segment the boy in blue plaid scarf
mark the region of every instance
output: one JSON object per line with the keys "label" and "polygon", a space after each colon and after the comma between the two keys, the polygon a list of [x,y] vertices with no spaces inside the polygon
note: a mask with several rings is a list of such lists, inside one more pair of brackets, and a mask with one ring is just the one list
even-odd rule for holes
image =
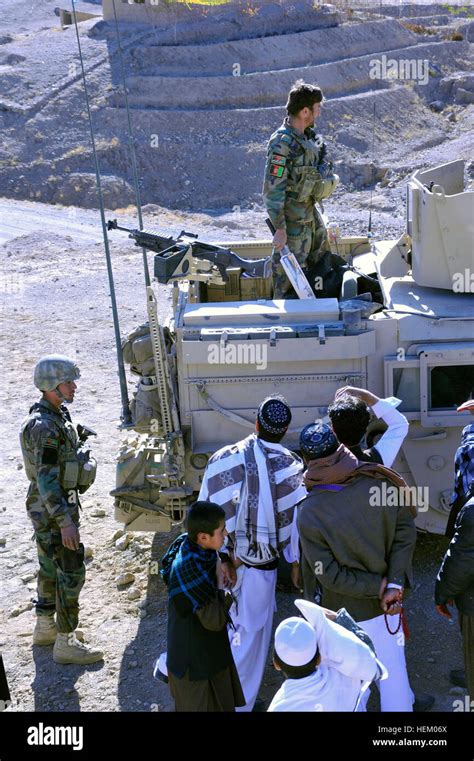
{"label": "boy in blue plaid scarf", "polygon": [[236,707],[245,703],[239,679],[232,656],[226,625],[232,624],[228,611],[232,603],[232,595],[224,593],[218,580],[218,551],[222,547],[226,535],[224,510],[215,503],[200,500],[191,506],[187,519],[187,533],[181,535],[171,544],[161,561],[161,575],[169,590],[168,617],[168,635],[167,666],[170,689],[177,711],[234,711]]}

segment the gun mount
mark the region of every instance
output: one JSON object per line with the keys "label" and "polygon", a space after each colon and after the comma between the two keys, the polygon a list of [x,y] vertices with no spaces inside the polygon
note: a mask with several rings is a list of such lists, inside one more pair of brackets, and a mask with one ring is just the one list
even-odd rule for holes
{"label": "gun mount", "polygon": [[154,275],[158,282],[164,284],[178,280],[203,281],[207,283],[220,284],[229,282],[228,268],[240,268],[247,276],[266,278],[271,276],[271,257],[255,260],[242,258],[229,249],[222,246],[210,244],[197,240],[197,235],[182,230],[176,239],[153,233],[123,227],[118,225],[117,220],[109,220],[107,224],[107,230],[117,229],[129,232],[129,237],[135,240],[135,245],[155,252],[154,263]]}

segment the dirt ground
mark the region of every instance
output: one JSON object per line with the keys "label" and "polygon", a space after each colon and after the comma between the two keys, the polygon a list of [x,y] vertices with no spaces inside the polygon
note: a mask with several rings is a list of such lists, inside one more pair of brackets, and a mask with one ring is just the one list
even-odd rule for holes
{"label": "dirt ground", "polygon": [[[73,220],[68,209],[5,200],[0,207],[8,224],[3,249],[2,330],[1,361],[3,379],[0,401],[2,475],[0,490],[0,643],[14,703],[10,710],[79,711],[172,711],[168,688],[152,679],[153,660],[166,646],[166,591],[153,568],[172,537],[164,535],[135,534],[125,550],[115,546],[120,527],[115,521],[110,490],[114,485],[114,458],[123,434],[118,430],[120,403],[108,286],[97,212],[76,210]],[[33,647],[36,553],[24,504],[27,487],[17,434],[22,419],[38,395],[32,383],[32,371],[38,356],[55,351],[76,357],[82,373],[75,402],[71,407],[72,418],[98,430],[94,450],[100,464],[96,483],[83,498],[82,538],[88,550],[86,585],[81,595],[80,625],[87,639],[105,649],[105,663],[86,667],[54,665],[51,647]],[[457,625],[438,619],[433,606],[433,584],[446,543],[442,537],[419,535],[415,560],[415,587],[407,606],[412,636],[407,646],[409,670],[415,692],[428,692],[436,696],[435,710],[451,711],[459,689],[450,687],[447,678],[449,669],[463,666]],[[110,242],[122,335],[146,318],[141,256],[122,234]],[[222,220],[186,215],[186,219],[164,214],[164,232],[199,223],[209,241],[237,232],[226,230]],[[278,674],[268,665],[260,695],[267,704],[281,683]],[[294,612],[292,592],[279,591],[275,624]],[[163,319],[170,311],[170,288],[158,285],[160,314]],[[393,220],[390,226],[379,220],[379,229],[396,234],[402,221]],[[119,588],[116,579],[126,571],[134,575],[134,581]],[[239,222],[245,229],[250,221],[243,219]],[[361,225],[365,214],[359,211]]]}

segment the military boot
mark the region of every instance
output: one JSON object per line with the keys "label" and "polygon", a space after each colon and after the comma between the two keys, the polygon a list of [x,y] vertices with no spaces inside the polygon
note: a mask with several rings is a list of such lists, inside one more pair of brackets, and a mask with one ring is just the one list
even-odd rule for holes
{"label": "military boot", "polygon": [[54,613],[49,615],[42,615],[38,616],[33,634],[33,645],[50,645],[55,643],[57,633],[57,628],[54,619]]}
{"label": "military boot", "polygon": [[67,633],[58,632],[53,651],[53,662],[61,664],[91,664],[98,661],[103,660],[103,652],[86,645],[77,638],[75,632]]}

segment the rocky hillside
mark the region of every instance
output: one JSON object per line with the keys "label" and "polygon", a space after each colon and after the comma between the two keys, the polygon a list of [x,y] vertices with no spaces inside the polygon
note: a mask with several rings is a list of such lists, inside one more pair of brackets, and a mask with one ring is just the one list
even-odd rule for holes
{"label": "rocky hillside", "polygon": [[[374,3],[367,9],[337,11],[332,5],[316,8],[307,0],[296,3],[255,3],[252,14],[229,7],[208,16],[189,10],[172,25],[119,23],[126,85],[134,133],[143,202],[190,210],[246,208],[259,204],[267,139],[282,121],[287,91],[298,78],[321,84],[327,99],[317,126],[324,135],[346,190],[363,188],[386,177],[388,171],[403,177],[413,168],[413,156],[452,139],[454,126],[474,99],[472,60],[474,26],[469,10],[447,5],[393,6]],[[98,206],[90,138],[74,28],[47,27],[32,33],[6,34],[0,47],[0,68],[3,72],[1,110],[4,138],[0,154],[0,179],[4,196],[70,205]],[[125,98],[114,22],[94,19],[79,24],[106,203],[112,209],[134,202]]]}

